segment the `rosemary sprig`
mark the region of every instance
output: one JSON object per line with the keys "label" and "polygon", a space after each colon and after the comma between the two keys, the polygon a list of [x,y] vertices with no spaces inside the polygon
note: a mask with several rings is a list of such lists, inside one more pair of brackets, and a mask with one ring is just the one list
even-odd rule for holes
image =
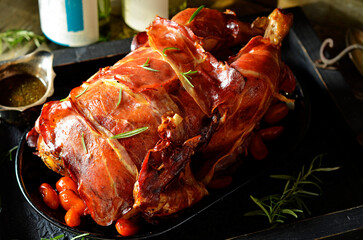
{"label": "rosemary sprig", "polygon": [[181,50],[179,48],[173,47],[168,47],[164,48],[162,52],[163,56],[167,57],[166,51],[169,50]]}
{"label": "rosemary sprig", "polygon": [[159,72],[159,70],[155,69],[149,67],[149,61],[150,61],[149,57],[148,57],[145,63],[139,67],[145,68],[143,69],[156,72]]}
{"label": "rosemary sprig", "polygon": [[[2,152],[0,155],[0,166],[1,168],[2,164],[4,164],[7,157],[8,157],[11,162],[12,162],[13,158],[12,156],[14,151],[18,149],[18,146],[14,146],[14,147],[10,149],[7,153]],[[2,211],[2,199],[0,194],[0,214]]]}
{"label": "rosemary sprig", "polygon": [[13,147],[9,150],[6,152],[1,152],[0,155],[0,167],[4,162],[5,164],[5,161],[8,157],[9,161],[13,161],[13,152],[17,150],[18,146],[15,146]]}
{"label": "rosemary sprig", "polygon": [[91,233],[83,233],[85,234],[81,234],[76,236],[71,239],[71,240],[75,240],[81,238],[83,240],[85,236],[87,236]]}
{"label": "rosemary sprig", "polygon": [[[252,196],[250,196],[252,200],[260,209],[246,213],[245,216],[254,216],[259,215],[267,217],[270,224],[275,225],[279,223],[284,223],[284,222],[288,215],[298,218],[298,214],[304,214],[304,210],[309,214],[311,214],[303,200],[306,197],[316,197],[321,195],[321,188],[316,181],[321,182],[315,175],[318,172],[327,172],[336,170],[340,167],[326,168],[320,167],[322,155],[319,155],[314,158],[306,172],[304,165],[297,176],[297,177],[286,175],[270,175],[271,178],[286,180],[286,184],[282,193],[270,195],[259,199]],[[318,192],[314,192],[306,190],[306,186],[312,186],[319,190]],[[319,159],[319,164],[316,169],[314,165],[317,159]],[[317,181],[311,180],[312,178]]]}
{"label": "rosemary sprig", "polygon": [[[38,35],[30,31],[24,30],[8,30],[8,31],[1,33],[0,34],[0,53],[1,55],[6,48],[12,49],[19,44],[22,44],[26,42],[33,41],[37,48],[38,47],[39,47],[41,43],[45,41],[45,37],[43,36]],[[3,49],[3,44],[5,44],[5,49]]]}
{"label": "rosemary sprig", "polygon": [[8,157],[9,155],[9,160],[12,161],[13,160],[12,156],[14,151],[18,149],[18,146],[15,146],[9,150],[7,154]]}
{"label": "rosemary sprig", "polygon": [[86,146],[84,137],[84,133],[82,131],[81,139],[83,148],[86,154],[88,154],[88,151]]}
{"label": "rosemary sprig", "polygon": [[119,92],[119,96],[118,101],[116,107],[116,108],[120,105],[122,97],[122,86],[120,86]]}
{"label": "rosemary sprig", "polygon": [[58,240],[64,237],[64,234],[60,234],[60,235],[54,237],[48,238],[41,238],[41,240]]}
{"label": "rosemary sprig", "polygon": [[75,96],[75,98],[77,98],[84,94],[88,89],[90,87],[87,85],[86,87],[82,92]]}
{"label": "rosemary sprig", "polygon": [[204,7],[204,5],[201,5],[192,15],[188,21],[187,23],[189,24],[196,16]]}
{"label": "rosemary sprig", "polygon": [[118,134],[111,137],[109,138],[114,139],[119,139],[131,137],[141,133],[149,129],[147,128],[149,127],[143,127],[141,128],[140,128],[129,131]]}
{"label": "rosemary sprig", "polygon": [[[85,233],[75,236],[69,240],[75,240],[81,238],[83,240],[86,238],[83,238],[91,234],[89,233]],[[62,238],[64,238],[64,234],[61,234],[54,237],[48,238],[41,238],[41,240],[58,240]]]}
{"label": "rosemary sprig", "polygon": [[193,78],[189,75],[191,75],[196,73],[199,71],[194,71],[190,70],[187,72],[182,72],[181,74],[184,79],[190,86],[194,88],[194,85],[188,80]]}

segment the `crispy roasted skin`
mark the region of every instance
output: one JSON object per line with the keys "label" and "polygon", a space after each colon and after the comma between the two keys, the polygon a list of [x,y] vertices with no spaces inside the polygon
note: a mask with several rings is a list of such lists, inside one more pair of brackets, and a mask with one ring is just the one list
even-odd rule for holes
{"label": "crispy roasted skin", "polygon": [[[28,133],[27,139],[31,146],[37,146],[38,153],[49,168],[63,175],[69,175],[77,182],[79,194],[85,202],[93,219],[100,225],[108,225],[119,218],[138,211],[148,218],[168,216],[194,204],[208,194],[206,187],[218,169],[236,160],[235,156],[244,151],[247,139],[266,111],[274,98],[289,101],[279,94],[280,87],[287,81],[294,81],[292,74],[280,58],[280,46],[291,25],[291,17],[276,9],[270,16],[265,36],[254,36],[243,49],[227,62],[218,61],[211,53],[205,50],[199,36],[195,35],[192,29],[205,21],[205,26],[211,24],[204,15],[209,10],[202,10],[200,15],[192,25],[173,21],[157,17],[147,31],[148,44],[138,48],[112,66],[102,69],[79,87],[74,88],[66,100],[49,102],[45,104],[33,130]],[[142,127],[149,127],[146,131],[129,138],[115,139],[112,136]],[[198,168],[192,169],[191,158],[197,151],[201,157],[196,159]],[[190,15],[190,10],[186,10],[186,16]],[[187,17],[179,17],[179,21]]]}
{"label": "crispy roasted skin", "polygon": [[[198,38],[197,40],[204,50],[210,52],[219,57],[224,57],[232,53],[227,50],[231,47],[244,45],[253,37],[259,35],[264,35],[268,23],[268,19],[265,17],[258,17],[251,25],[251,23],[239,21],[234,12],[230,10],[228,10],[223,13],[214,9],[203,8],[193,19],[193,21],[189,22],[190,18],[198,8],[189,8],[176,14],[171,20],[190,29]],[[133,39],[131,47],[133,50],[141,46],[148,46],[148,37],[146,32],[139,32]]]}

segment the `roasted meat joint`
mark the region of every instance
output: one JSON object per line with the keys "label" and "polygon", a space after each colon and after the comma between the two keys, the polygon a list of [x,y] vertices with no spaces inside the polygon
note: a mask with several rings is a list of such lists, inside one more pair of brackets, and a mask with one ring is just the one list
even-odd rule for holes
{"label": "roasted meat joint", "polygon": [[[46,102],[34,127],[27,135],[28,146],[36,148],[36,153],[50,169],[60,174],[57,190],[49,189],[49,186],[41,186],[40,190],[45,201],[49,198],[60,203],[51,205],[55,210],[59,204],[66,210],[65,223],[69,226],[77,226],[84,215],[90,215],[97,224],[107,226],[116,223],[117,229],[121,221],[132,221],[136,218],[150,220],[172,215],[195,204],[208,195],[210,188],[227,186],[232,180],[227,171],[239,161],[241,154],[259,160],[267,157],[268,151],[263,143],[264,139],[276,138],[284,129],[276,124],[289,112],[288,103],[295,101],[287,96],[295,90],[295,79],[290,69],[281,61],[280,50],[282,42],[292,24],[292,16],[277,8],[267,17],[259,17],[252,23],[240,22],[234,12],[228,10],[223,13],[213,9],[197,8],[183,10],[170,20],[157,17],[147,29],[134,37],[130,53],[112,66],[101,69],[81,85],[73,89],[64,100]],[[267,128],[261,129],[261,121],[266,121]]]}

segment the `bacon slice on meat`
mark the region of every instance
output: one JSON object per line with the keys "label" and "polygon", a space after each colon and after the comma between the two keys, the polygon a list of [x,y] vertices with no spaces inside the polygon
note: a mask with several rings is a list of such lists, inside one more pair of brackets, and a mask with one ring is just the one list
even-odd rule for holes
{"label": "bacon slice on meat", "polygon": [[[186,10],[175,17],[173,21],[157,17],[147,31],[147,44],[140,46],[114,65],[102,69],[79,87],[74,88],[65,100],[45,103],[35,126],[28,134],[27,138],[30,146],[37,147],[38,153],[48,167],[62,175],[69,175],[77,182],[79,194],[86,204],[92,217],[98,224],[106,226],[123,216],[139,212],[148,218],[167,216],[193,205],[208,194],[207,186],[216,172],[235,161],[235,156],[245,151],[249,136],[261,119],[274,98],[284,101],[290,101],[278,93],[280,89],[292,91],[294,80],[292,73],[280,59],[280,46],[291,25],[292,17],[277,9],[267,18],[261,18],[259,23],[265,31],[265,36],[258,36],[260,29],[247,29],[242,23],[238,23],[233,13],[218,14],[215,19],[207,19],[215,10],[203,9],[191,23],[184,22],[193,11]],[[230,41],[240,44],[246,36],[253,37],[241,51],[226,62],[219,61],[209,50],[216,50]],[[146,131],[131,137],[118,139],[115,135],[146,127]],[[239,34],[239,28],[249,34]],[[221,22],[214,27],[214,21]],[[192,158],[197,152],[199,158]]]}

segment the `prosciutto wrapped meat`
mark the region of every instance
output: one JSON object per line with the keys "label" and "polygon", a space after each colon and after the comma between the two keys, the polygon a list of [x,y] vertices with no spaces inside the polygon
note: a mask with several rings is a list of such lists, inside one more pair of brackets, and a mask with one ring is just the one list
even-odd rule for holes
{"label": "prosciutto wrapped meat", "polygon": [[[294,80],[290,70],[280,59],[280,46],[292,23],[292,16],[283,13],[278,9],[274,10],[268,18],[260,18],[254,28],[249,28],[246,24],[240,23],[231,11],[215,14],[216,10],[202,9],[190,23],[186,21],[197,9],[187,9],[170,20],[157,17],[147,30],[147,35],[135,37],[133,51],[114,65],[102,69],[80,86],[73,89],[65,100],[46,103],[34,127],[27,135],[28,143],[36,148],[39,155],[48,167],[59,174],[72,177],[78,185],[78,193],[85,203],[92,218],[100,225],[109,225],[119,218],[138,213],[148,218],[167,216],[193,205],[208,194],[207,186],[217,172],[236,161],[236,156],[247,150],[251,134],[262,118],[273,100],[290,101],[278,92],[289,82],[288,92],[293,90]],[[248,42],[238,53],[224,62],[218,60],[212,52],[216,52]],[[212,14],[217,18],[219,26],[207,17]]]}

